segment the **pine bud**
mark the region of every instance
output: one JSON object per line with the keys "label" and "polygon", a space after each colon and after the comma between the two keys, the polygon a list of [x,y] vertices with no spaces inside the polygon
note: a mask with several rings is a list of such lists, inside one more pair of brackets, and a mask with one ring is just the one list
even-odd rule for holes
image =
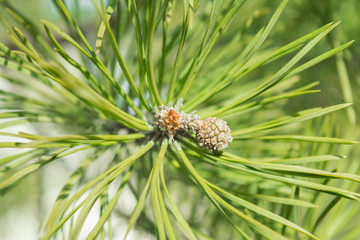
{"label": "pine bud", "polygon": [[188,123],[191,119],[191,115],[185,113],[180,111],[180,109],[182,105],[182,99],[179,99],[174,107],[170,106],[163,106],[165,105],[160,106],[158,111],[155,115],[155,120],[156,120],[155,124],[158,126],[161,131],[167,134],[170,140],[173,140],[174,136],[178,133],[185,132],[188,130]]}
{"label": "pine bud", "polygon": [[168,136],[172,141],[177,133],[184,134],[189,130],[194,132],[199,145],[207,149],[215,152],[219,152],[228,147],[229,143],[234,139],[231,136],[231,131],[226,121],[219,119],[215,117],[210,117],[203,120],[197,115],[194,112],[187,114],[181,111],[180,110],[182,103],[182,99],[179,99],[173,108],[171,103],[167,106],[162,105],[156,110],[155,119],[155,125],[157,125],[159,130]]}

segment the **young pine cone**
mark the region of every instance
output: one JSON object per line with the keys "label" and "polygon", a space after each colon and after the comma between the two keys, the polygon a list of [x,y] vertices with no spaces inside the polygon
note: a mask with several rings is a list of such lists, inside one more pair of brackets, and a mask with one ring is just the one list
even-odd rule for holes
{"label": "young pine cone", "polygon": [[227,124],[224,120],[213,117],[210,117],[203,120],[199,119],[195,119],[189,123],[189,128],[195,132],[197,141],[198,141],[199,145],[209,150],[213,150],[215,152],[219,152],[226,148],[233,139],[231,136],[231,130]]}

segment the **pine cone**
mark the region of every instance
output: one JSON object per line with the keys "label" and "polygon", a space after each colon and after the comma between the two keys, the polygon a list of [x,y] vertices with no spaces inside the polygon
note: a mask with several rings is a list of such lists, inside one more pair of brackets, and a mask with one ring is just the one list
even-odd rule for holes
{"label": "pine cone", "polygon": [[213,117],[210,117],[203,120],[197,119],[193,121],[189,124],[190,129],[192,129],[196,134],[197,141],[198,141],[200,146],[204,147],[209,150],[212,150],[216,152],[219,152],[226,148],[233,139],[231,136],[231,130],[227,124],[224,120]]}

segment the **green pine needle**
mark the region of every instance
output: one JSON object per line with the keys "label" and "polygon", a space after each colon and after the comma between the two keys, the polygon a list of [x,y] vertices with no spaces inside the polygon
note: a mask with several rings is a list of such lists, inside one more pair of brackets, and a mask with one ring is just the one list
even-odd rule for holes
{"label": "green pine needle", "polygon": [[[28,10],[15,1],[0,0],[0,20],[3,26],[0,47],[0,196],[1,203],[0,232],[9,233],[8,223],[17,207],[28,206],[35,198],[39,204],[36,218],[41,215],[45,219],[36,232],[38,239],[127,239],[130,235],[163,239],[355,239],[360,233],[358,225],[360,169],[358,145],[359,129],[356,120],[359,96],[356,62],[359,52],[353,47],[352,34],[358,26],[348,21],[318,25],[339,18],[342,9],[352,12],[359,4],[353,0],[347,5],[330,0],[326,8],[319,3],[283,0],[276,3],[238,0],[220,1],[92,0],[88,9],[78,1],[52,0],[56,13],[51,18],[43,12],[36,12],[43,18],[40,22],[28,14]],[[60,189],[50,205],[46,193],[52,187]],[[47,171],[55,166],[57,170],[51,173],[60,185],[54,187]],[[118,223],[126,223],[121,232]]]}

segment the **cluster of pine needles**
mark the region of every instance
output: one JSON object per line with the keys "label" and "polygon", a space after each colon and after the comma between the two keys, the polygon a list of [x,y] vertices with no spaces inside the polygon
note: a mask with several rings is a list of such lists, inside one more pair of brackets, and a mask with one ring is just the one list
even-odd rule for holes
{"label": "cluster of pine needles", "polygon": [[[340,230],[353,215],[352,209],[359,209],[359,164],[346,159],[345,155],[354,154],[349,146],[358,142],[343,138],[334,112],[346,108],[350,117],[355,120],[355,111],[350,102],[321,107],[315,102],[311,108],[293,111],[286,108],[290,104],[318,93],[319,81],[304,83],[300,73],[337,54],[338,65],[343,63],[342,51],[350,46],[353,41],[338,45],[313,57],[308,57],[308,53],[339,24],[331,22],[300,36],[294,32],[292,40],[281,47],[271,43],[271,36],[288,2],[283,0],[276,9],[268,8],[255,9],[244,0],[205,1],[189,0],[162,0],[146,1],[92,0],[92,22],[84,21],[80,1],[53,0],[60,19],[57,23],[43,19],[41,25],[26,17],[26,9],[13,5],[10,0],[0,0],[0,19],[7,32],[7,40],[0,44],[1,85],[0,96],[1,140],[0,147],[5,149],[0,157],[0,199],[16,193],[15,188],[37,173],[39,186],[50,176],[43,174],[48,166],[62,161],[72,173],[62,186],[50,209],[44,209],[39,235],[42,239],[125,239],[129,233],[160,239],[316,239],[318,234],[329,239],[340,233],[348,239],[360,231],[352,230],[347,235]],[[177,135],[170,141],[165,134],[160,138],[154,125],[155,109],[175,102],[179,99],[185,100],[181,111],[188,114],[194,111],[202,119],[213,117],[224,119],[230,127],[233,140],[226,150],[214,153],[203,148],[196,142],[194,134]],[[24,126],[31,126],[29,132],[24,131]]]}

